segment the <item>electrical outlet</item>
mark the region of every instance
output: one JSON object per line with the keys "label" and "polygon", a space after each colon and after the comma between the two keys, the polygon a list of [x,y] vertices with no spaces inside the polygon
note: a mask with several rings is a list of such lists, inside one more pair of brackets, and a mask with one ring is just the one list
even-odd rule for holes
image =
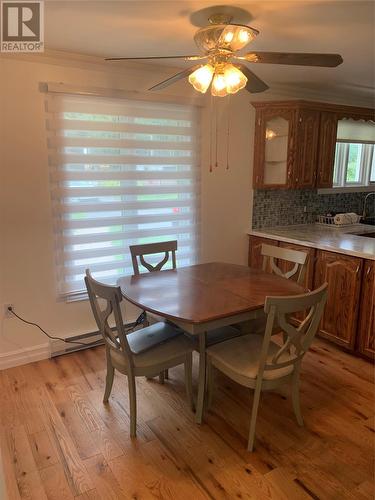
{"label": "electrical outlet", "polygon": [[4,318],[12,318],[13,316],[11,312],[10,312],[8,308],[10,307],[14,308],[14,305],[10,303],[6,303],[8,304],[4,304]]}

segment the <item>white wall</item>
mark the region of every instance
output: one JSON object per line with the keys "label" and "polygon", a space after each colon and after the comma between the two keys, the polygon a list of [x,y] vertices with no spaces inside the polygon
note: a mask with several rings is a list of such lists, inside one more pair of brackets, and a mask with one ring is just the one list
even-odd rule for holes
{"label": "white wall", "polygon": [[[0,58],[0,116],[2,131],[0,146],[0,304],[1,308],[0,355],[20,348],[38,346],[46,342],[45,337],[32,327],[24,325],[15,319],[2,319],[3,302],[13,303],[19,314],[39,323],[48,331],[59,336],[68,336],[94,330],[95,328],[88,302],[65,303],[57,301],[54,270],[54,256],[45,128],[44,94],[39,91],[39,82],[61,82],[73,85],[143,90],[174,72],[169,69],[148,69],[143,65],[132,65],[130,70],[120,70],[78,57],[45,57],[42,63],[40,57],[29,58],[10,56]],[[253,128],[254,114],[249,94],[243,93],[231,99],[230,156],[230,169],[225,171],[227,124],[224,109],[227,104],[219,103],[219,168],[210,174],[208,162],[210,119],[212,111],[209,106],[203,111],[202,126],[202,154],[201,177],[202,221],[201,253],[202,261],[219,260],[246,264],[247,242],[246,233],[251,217],[251,189]],[[187,96],[192,95],[189,83],[180,83],[170,88],[168,92]]]}

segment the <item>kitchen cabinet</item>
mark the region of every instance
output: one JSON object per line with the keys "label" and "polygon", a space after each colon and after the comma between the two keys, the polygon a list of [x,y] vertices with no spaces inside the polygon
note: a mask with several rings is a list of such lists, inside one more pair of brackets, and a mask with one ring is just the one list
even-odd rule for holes
{"label": "kitchen cabinet", "polygon": [[257,109],[256,118],[256,126],[254,150],[254,186],[258,188],[278,188],[313,187],[315,183],[319,122],[320,116],[319,111],[306,108],[297,101],[281,103],[269,103],[265,106],[254,104]]}
{"label": "kitchen cabinet", "polygon": [[364,265],[362,283],[362,287],[360,303],[360,315],[358,333],[358,351],[367,357],[374,359],[375,357],[375,261],[365,260]]}
{"label": "kitchen cabinet", "polygon": [[320,326],[320,335],[350,350],[354,350],[357,326],[363,260],[360,258],[329,252],[318,250],[315,267],[314,280],[314,288],[321,286],[324,282],[328,282],[328,299]]}
{"label": "kitchen cabinet", "polygon": [[374,110],[369,108],[362,108],[324,103],[295,100],[293,101],[272,101],[252,103],[256,110],[254,152],[253,185],[255,189],[296,189],[327,188],[332,187],[336,145],[338,121],[344,119],[367,120],[374,120]]}

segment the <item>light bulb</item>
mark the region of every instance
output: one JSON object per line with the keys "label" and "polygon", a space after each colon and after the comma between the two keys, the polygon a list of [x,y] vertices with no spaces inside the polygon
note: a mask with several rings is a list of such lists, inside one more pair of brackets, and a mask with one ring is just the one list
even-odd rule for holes
{"label": "light bulb", "polygon": [[210,85],[213,77],[214,69],[211,65],[207,64],[202,66],[192,73],[189,77],[189,81],[193,86],[196,90],[202,93],[205,93]]}
{"label": "light bulb", "polygon": [[243,29],[241,30],[240,30],[238,34],[238,38],[240,42],[246,44],[249,40],[250,37],[249,32]]}
{"label": "light bulb", "polygon": [[228,43],[232,42],[234,35],[232,31],[227,31],[224,36],[224,40],[227,44]]}
{"label": "light bulb", "polygon": [[223,97],[227,95],[226,85],[226,81],[223,73],[216,73],[213,80],[211,90],[211,94],[214,96],[219,97]]}
{"label": "light bulb", "polygon": [[276,133],[271,129],[268,129],[267,127],[266,132],[266,139],[269,140],[274,139],[272,138],[276,137]]}
{"label": "light bulb", "polygon": [[238,69],[234,65],[228,64],[225,68],[224,73],[224,77],[226,88],[227,93],[232,94],[237,92],[246,86],[247,81],[247,77]]}

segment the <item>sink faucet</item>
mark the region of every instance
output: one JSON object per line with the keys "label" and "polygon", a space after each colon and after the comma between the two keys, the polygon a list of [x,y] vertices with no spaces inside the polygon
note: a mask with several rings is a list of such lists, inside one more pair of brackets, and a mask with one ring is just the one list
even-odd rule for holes
{"label": "sink faucet", "polygon": [[375,195],[375,191],[373,192],[371,192],[366,195],[364,199],[364,205],[362,218],[365,219],[366,217],[366,205],[367,201],[370,196]]}

